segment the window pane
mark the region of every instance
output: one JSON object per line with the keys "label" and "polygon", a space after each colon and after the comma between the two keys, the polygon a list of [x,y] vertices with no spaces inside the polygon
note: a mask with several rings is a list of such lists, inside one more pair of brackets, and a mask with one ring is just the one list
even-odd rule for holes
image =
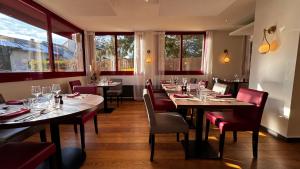
{"label": "window pane", "polygon": [[[50,71],[49,62],[48,48],[47,37],[47,31],[43,28],[46,24],[39,20],[39,27],[34,26],[15,18],[9,16],[5,14],[0,12],[0,72],[45,72]],[[23,18],[28,18],[29,16],[24,15]],[[44,21],[46,18],[44,15]]]}
{"label": "window pane", "polygon": [[84,71],[83,58],[82,38],[82,34],[78,31],[68,26],[61,22],[54,19],[51,20],[52,27],[52,31],[53,53],[55,61],[55,70],[59,72],[80,72]]}
{"label": "window pane", "polygon": [[165,60],[165,70],[168,71],[180,71],[180,35],[166,35],[165,40],[165,53],[166,51]]}
{"label": "window pane", "polygon": [[132,35],[119,35],[117,36],[118,50],[118,67],[119,71],[133,71],[134,69],[134,36]]}
{"label": "window pane", "polygon": [[115,56],[115,40],[113,35],[105,35],[101,36],[97,36],[95,37],[96,49],[96,60],[98,66],[99,64],[101,72],[102,71],[116,71],[115,68],[116,68],[115,61],[116,61]]}
{"label": "window pane", "polygon": [[203,40],[204,36],[202,35],[183,35],[183,51],[182,70],[185,71],[200,71],[201,67],[202,54],[203,50]]}

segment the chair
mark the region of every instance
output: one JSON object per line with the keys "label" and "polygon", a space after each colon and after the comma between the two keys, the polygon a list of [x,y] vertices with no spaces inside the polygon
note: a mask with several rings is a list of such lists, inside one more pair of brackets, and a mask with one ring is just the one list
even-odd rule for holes
{"label": "chair", "polygon": [[123,92],[122,87],[123,89],[122,80],[123,79],[111,79],[112,82],[120,82],[121,84],[114,87],[110,87],[108,91],[107,89],[107,96],[111,98],[112,100],[112,97],[115,97],[117,102],[117,106],[119,106],[119,101],[120,99],[122,103],[122,97],[121,97]]}
{"label": "chair", "polygon": [[[85,131],[84,124],[88,121],[92,119],[94,119],[94,125],[96,134],[98,134],[98,128],[97,115],[97,111],[91,111],[93,112],[88,112],[79,116],[77,116],[68,120],[60,121],[61,124],[74,124],[74,130],[76,134],[77,132],[77,123],[80,127],[80,129],[81,145],[82,151],[85,151]],[[97,86],[74,86],[73,90],[74,92],[78,92],[81,94],[92,94],[97,95]]]}
{"label": "chair", "polygon": [[[37,133],[38,131],[40,134],[40,138],[41,142],[45,142],[47,141],[46,137],[46,133],[45,128],[43,125],[37,125],[39,126],[26,127],[7,129],[0,129],[0,144],[2,144],[8,142],[19,142],[23,141],[29,137]],[[0,94],[0,104],[5,103],[5,101],[4,97]]]}
{"label": "chair", "polygon": [[228,91],[228,86],[226,84],[216,83],[215,83],[212,89],[212,91],[213,91],[222,95],[226,94]]}
{"label": "chair", "polygon": [[82,85],[80,80],[76,80],[74,81],[69,81],[70,88],[72,93],[74,93],[74,89],[73,91],[74,86],[81,86]]}
{"label": "chair", "polygon": [[150,129],[150,133],[149,142],[151,145],[151,150],[150,161],[153,161],[154,155],[155,138],[155,134],[172,133],[184,133],[185,139],[185,157],[187,160],[188,156],[189,132],[189,128],[188,125],[180,114],[174,113],[156,113],[154,112],[154,108],[152,103],[151,98],[147,90],[148,89],[144,89],[143,94],[143,96],[147,113]]}
{"label": "chair", "polygon": [[209,125],[212,124],[216,125],[220,131],[219,154],[221,159],[223,157],[223,153],[225,136],[225,131],[233,131],[236,138],[236,131],[252,131],[252,135],[253,157],[257,159],[258,139],[259,129],[264,108],[268,95],[268,93],[251,89],[240,88],[236,100],[250,103],[255,105],[255,108],[250,109],[246,110],[240,110],[225,112],[206,112],[206,127],[205,140],[207,141],[208,139]]}
{"label": "chair", "polygon": [[49,168],[56,168],[55,159],[55,155],[56,149],[54,144],[50,143],[7,143],[0,145],[0,168],[7,169],[32,169],[36,168],[47,159],[50,159],[50,164]]}
{"label": "chair", "polygon": [[174,104],[170,99],[158,98],[155,97],[153,91],[152,85],[149,83],[147,83],[146,86],[147,89],[149,94],[155,111],[176,111],[176,108]]}
{"label": "chair", "polygon": [[151,79],[148,79],[146,82],[146,86],[148,84],[152,86],[153,92],[155,98],[164,99],[168,99],[169,98],[166,94],[164,90],[160,89],[153,89],[153,84]]}

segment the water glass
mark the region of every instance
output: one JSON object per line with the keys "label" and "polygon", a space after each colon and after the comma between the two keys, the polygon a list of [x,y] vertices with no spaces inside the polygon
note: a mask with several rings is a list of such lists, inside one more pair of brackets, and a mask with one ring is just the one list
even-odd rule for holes
{"label": "water glass", "polygon": [[48,102],[50,102],[50,101],[52,94],[52,90],[51,86],[46,86],[42,87],[42,96],[45,97]]}
{"label": "water glass", "polygon": [[34,100],[33,98],[26,98],[28,99],[24,99],[23,102],[23,106],[27,109],[31,109],[33,104]]}
{"label": "water glass", "polygon": [[52,87],[52,92],[56,94],[57,96],[61,91],[61,89],[60,84],[53,84]]}
{"label": "water glass", "polygon": [[41,87],[39,86],[32,86],[31,92],[33,96],[34,95],[36,98],[37,101],[38,99],[38,98],[41,94]]}

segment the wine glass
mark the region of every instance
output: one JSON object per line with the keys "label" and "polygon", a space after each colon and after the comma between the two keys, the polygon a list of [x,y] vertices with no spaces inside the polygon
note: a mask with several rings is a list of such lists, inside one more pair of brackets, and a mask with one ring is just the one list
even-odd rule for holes
{"label": "wine glass", "polygon": [[39,86],[32,86],[32,91],[31,89],[32,95],[33,95],[36,97],[36,101],[38,98],[40,94],[41,96],[41,87]]}
{"label": "wine glass", "polygon": [[50,101],[52,93],[52,89],[51,86],[43,86],[42,89],[42,96],[46,98],[48,102]]}
{"label": "wine glass", "polygon": [[59,84],[53,84],[52,87],[52,92],[56,94],[57,95],[61,92],[61,88]]}

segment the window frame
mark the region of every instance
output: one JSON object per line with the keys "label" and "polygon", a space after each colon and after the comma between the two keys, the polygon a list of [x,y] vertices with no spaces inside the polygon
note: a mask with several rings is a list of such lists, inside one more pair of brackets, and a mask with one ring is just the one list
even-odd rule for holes
{"label": "window frame", "polygon": [[[27,6],[33,9],[45,14],[46,18],[46,26],[47,36],[49,59],[49,63],[50,71],[48,72],[10,72],[12,73],[4,72],[0,72],[0,83],[9,82],[25,81],[36,80],[48,79],[59,78],[68,77],[85,76],[86,74],[86,68],[85,51],[84,30],[74,25],[68,21],[62,18],[49,10],[37,3],[32,0],[19,0],[15,2],[18,3],[22,3]],[[55,19],[61,22],[67,26],[77,31],[81,34],[82,38],[83,62],[83,71],[73,72],[61,72],[55,71],[55,64],[54,60],[55,60],[53,53],[52,31],[51,24],[51,19]],[[31,25],[36,26],[30,23],[28,23]],[[17,20],[18,18],[13,17]]]}
{"label": "window frame", "polygon": [[191,32],[175,32],[169,31],[164,34],[166,35],[179,35],[180,37],[180,70],[178,71],[170,71],[166,70],[164,71],[165,75],[204,75],[203,71],[199,70],[200,71],[186,71],[182,70],[183,56],[183,36],[186,35],[203,35],[203,43],[202,58],[204,53],[205,47],[206,33],[205,31]]}
{"label": "window frame", "polygon": [[134,37],[134,32],[95,32],[95,36],[104,36],[109,35],[114,36],[115,50],[114,48],[115,53],[116,57],[115,55],[115,60],[116,64],[115,69],[117,71],[102,71],[101,70],[100,75],[122,75],[120,76],[125,75],[134,75],[134,71],[119,71],[118,66],[118,45],[117,36],[122,35],[133,35]]}

